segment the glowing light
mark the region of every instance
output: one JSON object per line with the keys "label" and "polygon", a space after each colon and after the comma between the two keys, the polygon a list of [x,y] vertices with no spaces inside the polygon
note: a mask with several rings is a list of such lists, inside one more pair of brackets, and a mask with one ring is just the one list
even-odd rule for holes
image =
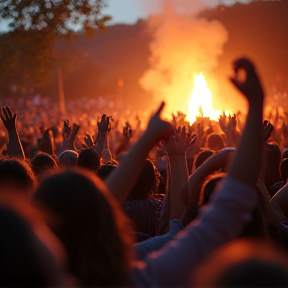
{"label": "glowing light", "polygon": [[[191,97],[188,104],[188,112],[186,118],[186,120],[190,122],[190,124],[194,123],[198,117],[207,117],[213,120],[218,121],[219,116],[222,115],[223,111],[219,110],[215,111],[212,106],[212,93],[208,86],[203,73],[199,73],[198,75],[194,74],[194,86],[191,93]],[[229,115],[229,111],[225,110],[224,112],[227,117]]]}

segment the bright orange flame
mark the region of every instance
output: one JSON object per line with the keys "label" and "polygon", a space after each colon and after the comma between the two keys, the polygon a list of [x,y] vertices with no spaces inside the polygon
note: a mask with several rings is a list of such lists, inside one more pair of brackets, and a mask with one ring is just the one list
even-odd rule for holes
{"label": "bright orange flame", "polygon": [[[191,97],[189,101],[188,108],[188,114],[187,112],[186,120],[190,122],[190,124],[194,123],[197,119],[197,117],[208,117],[212,120],[218,121],[219,116],[224,112],[220,110],[215,111],[212,106],[212,93],[208,86],[203,73],[199,73],[198,75],[194,74],[194,86],[191,93]],[[225,110],[225,114],[228,116],[230,111]]]}

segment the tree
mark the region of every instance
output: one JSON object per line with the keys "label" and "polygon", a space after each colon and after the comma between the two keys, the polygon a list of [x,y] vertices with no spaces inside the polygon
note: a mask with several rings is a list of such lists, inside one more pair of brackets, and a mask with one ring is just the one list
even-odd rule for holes
{"label": "tree", "polygon": [[105,23],[111,19],[109,16],[102,14],[103,8],[107,6],[106,0],[4,0],[0,0],[0,18],[9,22],[10,32],[0,35],[0,87],[2,92],[7,93],[11,92],[11,87],[15,87],[20,93],[34,92],[33,90],[40,88],[48,84],[51,76],[58,64],[56,44],[62,38],[69,39],[78,34],[76,30],[80,28],[85,31],[86,35],[92,36],[95,29],[105,30]]}

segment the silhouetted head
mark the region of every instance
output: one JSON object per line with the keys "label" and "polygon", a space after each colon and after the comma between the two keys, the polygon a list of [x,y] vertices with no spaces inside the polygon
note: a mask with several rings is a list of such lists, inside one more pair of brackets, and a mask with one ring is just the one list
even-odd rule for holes
{"label": "silhouetted head", "polygon": [[0,160],[0,193],[7,192],[19,192],[23,193],[27,196],[33,192],[37,185],[37,182],[34,174],[30,166],[27,162],[17,159],[4,158]]}
{"label": "silhouetted head", "polygon": [[210,202],[210,198],[217,186],[217,185],[221,179],[226,176],[223,172],[222,174],[218,174],[210,175],[207,180],[206,180],[202,186],[201,190],[200,199],[201,205],[204,205]]}
{"label": "silhouetted head", "polygon": [[207,147],[212,150],[217,151],[218,151],[224,148],[225,147],[224,142],[222,138],[219,134],[215,133],[211,133],[208,137],[207,142]]}
{"label": "silhouetted head", "polygon": [[79,156],[77,162],[77,166],[80,167],[87,169],[91,171],[96,172],[97,170],[100,166],[100,158],[96,151],[92,148],[87,148],[89,149],[83,149],[79,154]]}
{"label": "silhouetted head", "polygon": [[287,255],[273,247],[261,242],[249,240],[241,240],[229,244],[215,252],[206,263],[199,268],[194,275],[192,287],[230,288],[231,287],[288,287],[288,276]]}
{"label": "silhouetted head", "polygon": [[67,150],[63,152],[62,152],[59,157],[58,160],[60,168],[61,167],[71,167],[76,166],[78,158],[78,153],[76,151],[72,150]]}
{"label": "silhouetted head", "polygon": [[118,167],[115,165],[109,164],[105,164],[101,166],[97,171],[97,175],[100,179],[104,180]]}
{"label": "silhouetted head", "polygon": [[109,193],[104,183],[96,176],[92,172],[76,170],[58,173],[43,181],[35,193],[35,200],[45,208],[50,210],[58,220],[58,225],[51,227],[63,244],[67,252],[69,272],[80,280],[82,286],[120,286],[124,285],[129,273],[131,242],[131,234],[127,224],[127,220],[113,196]]}
{"label": "silhouetted head", "polygon": [[204,150],[200,152],[195,156],[195,160],[194,163],[195,163],[194,165],[196,170],[200,165],[201,165],[211,156],[215,153],[214,151],[210,150]]}
{"label": "silhouetted head", "polygon": [[158,187],[159,181],[157,172],[156,168],[152,162],[148,159],[147,158],[143,169],[131,193],[130,192],[129,200],[130,200],[143,199],[141,200],[147,199],[152,192]]}
{"label": "silhouetted head", "polygon": [[0,287],[55,287],[60,285],[60,271],[57,270],[58,266],[52,254],[46,246],[36,237],[28,223],[12,210],[2,206],[0,209],[0,256]]}
{"label": "silhouetted head", "polygon": [[57,169],[57,164],[55,160],[48,154],[41,152],[40,152],[33,158],[31,163],[32,167],[33,170],[36,176],[38,176],[43,175],[41,174],[54,170],[56,167]]}

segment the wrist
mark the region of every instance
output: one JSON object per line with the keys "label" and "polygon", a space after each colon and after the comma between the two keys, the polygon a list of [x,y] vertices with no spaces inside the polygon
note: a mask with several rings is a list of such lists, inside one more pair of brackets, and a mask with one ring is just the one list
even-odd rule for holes
{"label": "wrist", "polygon": [[250,107],[255,107],[260,108],[262,109],[264,101],[264,95],[260,96],[262,95],[256,95],[258,96],[253,95],[256,97],[251,97],[248,101]]}
{"label": "wrist", "polygon": [[17,133],[17,131],[16,126],[14,127],[9,127],[7,128],[6,126],[6,128],[9,134],[10,133]]}
{"label": "wrist", "polygon": [[97,139],[99,137],[106,137],[108,134],[107,130],[106,132],[100,131],[99,131],[97,135]]}

